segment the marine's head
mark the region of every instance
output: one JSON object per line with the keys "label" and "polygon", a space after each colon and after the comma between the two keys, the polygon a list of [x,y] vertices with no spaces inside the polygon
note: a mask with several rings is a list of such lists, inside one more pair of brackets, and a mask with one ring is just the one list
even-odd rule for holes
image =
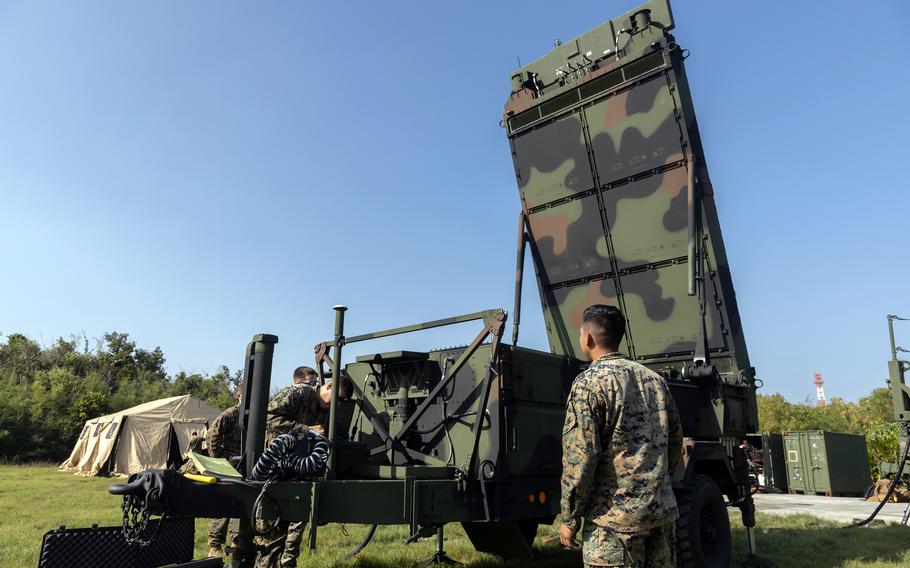
{"label": "marine's head", "polygon": [[[346,375],[342,374],[339,380],[338,391],[338,396],[339,400],[347,400],[353,395],[353,385],[351,379]],[[329,408],[331,401],[332,385],[334,381],[330,380],[318,388],[318,400],[320,407],[324,409]]]}
{"label": "marine's head", "polygon": [[317,374],[314,368],[306,366],[301,366],[296,368],[293,375],[293,381],[295,385],[300,385],[300,384],[312,386],[316,385]]}
{"label": "marine's head", "polygon": [[619,309],[613,306],[602,304],[594,304],[585,309],[580,329],[579,344],[581,352],[585,358],[592,361],[604,355],[618,351],[625,332],[626,321],[623,315]]}

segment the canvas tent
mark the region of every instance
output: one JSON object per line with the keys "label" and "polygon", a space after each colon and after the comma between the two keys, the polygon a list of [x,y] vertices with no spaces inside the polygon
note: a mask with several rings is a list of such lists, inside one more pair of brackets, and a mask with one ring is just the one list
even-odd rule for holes
{"label": "canvas tent", "polygon": [[69,458],[60,466],[61,470],[74,472],[80,475],[105,475],[112,474],[127,475],[151,468],[163,468],[185,456],[191,439],[195,436],[204,436],[207,428],[221,412],[217,409],[190,395],[183,395],[148,402],[116,413],[87,420]]}

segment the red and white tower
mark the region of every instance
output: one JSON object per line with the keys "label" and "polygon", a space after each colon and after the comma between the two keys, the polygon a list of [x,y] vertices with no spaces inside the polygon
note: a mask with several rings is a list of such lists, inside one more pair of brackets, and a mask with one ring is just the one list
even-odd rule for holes
{"label": "red and white tower", "polygon": [[824,381],[823,381],[821,373],[814,373],[814,382],[816,386],[818,405],[820,407],[825,407],[826,403],[824,390],[823,385]]}

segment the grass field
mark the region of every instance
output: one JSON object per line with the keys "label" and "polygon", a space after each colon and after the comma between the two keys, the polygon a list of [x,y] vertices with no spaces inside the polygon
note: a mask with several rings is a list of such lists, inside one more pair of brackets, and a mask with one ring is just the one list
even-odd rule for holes
{"label": "grass field", "polygon": [[[105,488],[118,480],[79,477],[57,472],[53,466],[0,466],[0,567],[36,567],[42,535],[47,531],[62,525],[70,527],[86,527],[92,524],[117,525],[121,522],[119,500],[108,494]],[[805,516],[785,518],[759,514],[757,540],[763,565],[783,568],[836,567],[858,567],[892,568],[910,566],[910,529],[898,526],[876,526],[865,529],[842,530],[836,524]],[[409,567],[432,554],[434,543],[428,540],[410,545],[403,544],[407,534],[405,527],[380,527],[370,546],[352,561],[338,562],[338,558],[357,543],[365,532],[364,526],[332,526],[320,527],[318,552],[312,555],[303,552],[300,567],[332,566],[366,568]],[[537,568],[575,567],[582,565],[578,553],[561,550],[555,541],[556,527],[541,527],[535,546],[538,558],[528,565]],[[502,562],[495,557],[475,552],[459,525],[450,525],[447,529],[446,553],[470,568],[502,566]],[[745,554],[745,532],[734,519],[734,559],[743,559]],[[198,520],[196,534],[196,557],[204,556],[207,520]]]}

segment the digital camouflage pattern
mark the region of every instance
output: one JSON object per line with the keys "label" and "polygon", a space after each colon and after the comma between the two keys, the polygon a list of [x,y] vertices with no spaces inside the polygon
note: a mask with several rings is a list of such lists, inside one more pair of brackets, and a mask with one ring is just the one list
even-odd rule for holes
{"label": "digital camouflage pattern", "polygon": [[[209,556],[223,556],[222,546],[227,542],[231,519],[229,518],[223,518],[221,519],[212,519],[210,523],[207,538],[209,549]],[[235,532],[232,536],[236,536]]]}
{"label": "digital camouflage pattern", "polygon": [[[227,459],[241,454],[241,444],[242,432],[240,422],[240,405],[236,404],[222,412],[215,420],[206,435],[208,452],[211,457],[223,458]],[[227,517],[223,519],[212,519],[208,533],[208,544],[211,552],[220,551],[222,546],[227,542],[230,521]]]}
{"label": "digital camouflage pattern", "polygon": [[677,567],[676,554],[676,525],[672,522],[648,531],[628,533],[616,532],[592,523],[586,523],[582,533],[583,562],[585,566],[618,566],[640,568],[673,568]]}
{"label": "digital camouflage pattern", "polygon": [[[267,441],[285,433],[302,434],[309,429],[317,425],[327,431],[328,409],[321,408],[317,389],[305,384],[295,384],[280,390],[269,402],[267,412]],[[259,532],[254,541],[260,549],[256,559],[256,568],[292,568],[296,566],[306,522],[282,522],[270,530],[259,530],[264,527],[256,527]]]}
{"label": "digital camouflage pattern", "polygon": [[242,432],[240,422],[240,405],[238,404],[223,411],[214,421],[206,436],[207,440],[208,452],[211,457],[223,458],[227,459],[241,454],[241,442]]}
{"label": "digital camouflage pattern", "polygon": [[577,528],[581,519],[617,532],[638,532],[647,531],[677,520],[678,512],[670,476],[680,457],[683,434],[676,406],[664,379],[652,371],[617,352],[599,359],[575,379],[568,397],[563,435],[562,508],[563,523]]}
{"label": "digital camouflage pattern", "polygon": [[260,549],[257,555],[255,563],[256,568],[296,568],[306,522],[292,522],[282,521],[274,528],[260,531],[255,540],[257,545]]}
{"label": "digital camouflage pattern", "polygon": [[318,392],[315,388],[301,384],[296,384],[285,388],[278,392],[269,402],[267,412],[267,429],[269,441],[280,434],[289,433],[302,434],[313,426],[319,426],[326,429],[328,420],[328,409],[323,409],[319,404]]}
{"label": "digital camouflage pattern", "polygon": [[545,56],[512,73],[512,91],[504,109],[515,170],[552,351],[580,358],[575,341],[584,308],[597,302],[620,307],[628,323],[624,349],[634,360],[666,366],[691,362],[701,321],[698,297],[688,295],[689,169],[695,168],[696,220],[704,238],[700,248],[705,260],[708,346],[727,383],[742,384],[741,371],[750,368],[703,152],[683,66],[683,53],[669,32],[675,25],[667,1],[653,0],[555,48]]}

